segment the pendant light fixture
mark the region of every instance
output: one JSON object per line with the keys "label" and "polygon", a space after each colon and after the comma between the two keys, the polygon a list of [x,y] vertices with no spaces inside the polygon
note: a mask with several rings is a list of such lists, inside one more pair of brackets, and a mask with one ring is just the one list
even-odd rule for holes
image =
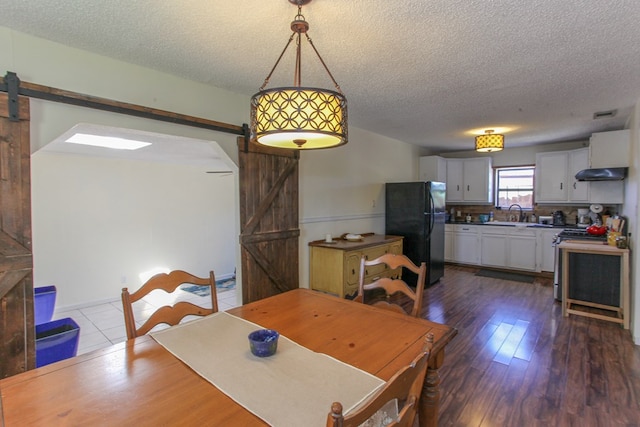
{"label": "pendant light fixture", "polygon": [[478,152],[495,152],[503,150],[504,146],[504,135],[498,134],[494,134],[494,129],[485,130],[485,135],[480,135],[475,137],[475,150]]}
{"label": "pendant light fixture", "polygon": [[[287,0],[298,7],[298,12],[291,24],[292,34],[274,66],[257,93],[251,99],[251,137],[261,144],[280,148],[299,149],[318,149],[335,147],[346,144],[348,140],[347,117],[347,100],[317,50],[308,34],[309,25],[301,12],[301,7],[311,2],[311,0]],[[334,84],[336,91],[302,86],[301,71],[301,49],[302,33],[313,49]],[[296,54],[293,86],[265,89],[272,75],[290,44],[296,38]]]}

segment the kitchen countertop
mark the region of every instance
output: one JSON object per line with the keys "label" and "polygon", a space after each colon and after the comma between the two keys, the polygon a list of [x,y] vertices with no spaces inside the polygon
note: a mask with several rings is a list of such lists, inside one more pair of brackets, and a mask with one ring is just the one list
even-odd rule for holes
{"label": "kitchen countertop", "polygon": [[451,221],[444,224],[474,225],[491,226],[508,226],[512,227],[516,226],[536,228],[555,229],[572,229],[579,228],[574,224],[568,224],[563,226],[559,226],[542,224],[535,223],[517,222],[498,221],[490,222],[484,222],[474,221],[470,222],[462,221]]}

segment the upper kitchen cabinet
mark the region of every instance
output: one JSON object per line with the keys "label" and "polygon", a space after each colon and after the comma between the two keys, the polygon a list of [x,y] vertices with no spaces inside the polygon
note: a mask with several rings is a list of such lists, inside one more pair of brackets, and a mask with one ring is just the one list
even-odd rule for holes
{"label": "upper kitchen cabinet", "polygon": [[[629,130],[614,131],[597,133],[592,134],[590,141],[590,168],[605,168],[626,167],[630,167],[630,158],[631,138]],[[624,203],[624,181],[592,181],[590,184],[590,200],[593,203],[608,204],[620,204]]]}
{"label": "upper kitchen cabinet", "polygon": [[438,156],[422,156],[419,160],[419,181],[427,181],[446,182],[447,178],[447,162],[445,158]]}
{"label": "upper kitchen cabinet", "polygon": [[593,133],[590,139],[590,164],[591,168],[602,168],[629,167],[630,155],[630,149],[631,139],[629,130],[614,131],[597,133]]}
{"label": "upper kitchen cabinet", "polygon": [[447,202],[465,203],[488,204],[492,202],[491,194],[492,186],[492,178],[491,157],[479,157],[481,158],[459,159],[447,159],[446,166],[446,185],[447,183],[446,198]]}
{"label": "upper kitchen cabinet", "polygon": [[535,199],[537,203],[582,203],[589,202],[589,184],[575,180],[575,174],[579,171],[589,167],[589,148],[575,150],[541,153],[536,154],[535,185]]}

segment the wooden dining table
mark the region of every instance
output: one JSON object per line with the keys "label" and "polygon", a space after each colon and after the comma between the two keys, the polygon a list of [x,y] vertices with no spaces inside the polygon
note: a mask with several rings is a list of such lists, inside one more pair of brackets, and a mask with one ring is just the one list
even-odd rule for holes
{"label": "wooden dining table", "polygon": [[[264,426],[265,422],[234,401],[174,356],[150,336],[146,335],[99,350],[0,380],[0,426],[155,425]],[[282,335],[311,350],[324,353],[387,381],[401,367],[409,364],[423,346],[425,333],[434,333],[434,343],[419,408],[420,426],[437,426],[440,377],[437,372],[444,360],[445,345],[457,334],[456,328],[369,306],[306,289],[297,289],[232,309],[228,313],[265,327],[278,330]]]}

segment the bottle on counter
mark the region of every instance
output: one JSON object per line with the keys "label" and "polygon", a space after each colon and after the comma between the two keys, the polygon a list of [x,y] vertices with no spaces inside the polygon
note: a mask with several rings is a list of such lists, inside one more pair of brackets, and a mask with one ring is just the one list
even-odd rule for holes
{"label": "bottle on counter", "polygon": [[467,223],[471,223],[471,215],[468,213],[466,216],[466,221]]}
{"label": "bottle on counter", "polygon": [[535,213],[532,213],[530,217],[530,222],[532,223],[536,223],[537,221],[537,219]]}
{"label": "bottle on counter", "polygon": [[494,220],[494,212],[492,211],[490,211],[489,216],[489,222],[493,222]]}

